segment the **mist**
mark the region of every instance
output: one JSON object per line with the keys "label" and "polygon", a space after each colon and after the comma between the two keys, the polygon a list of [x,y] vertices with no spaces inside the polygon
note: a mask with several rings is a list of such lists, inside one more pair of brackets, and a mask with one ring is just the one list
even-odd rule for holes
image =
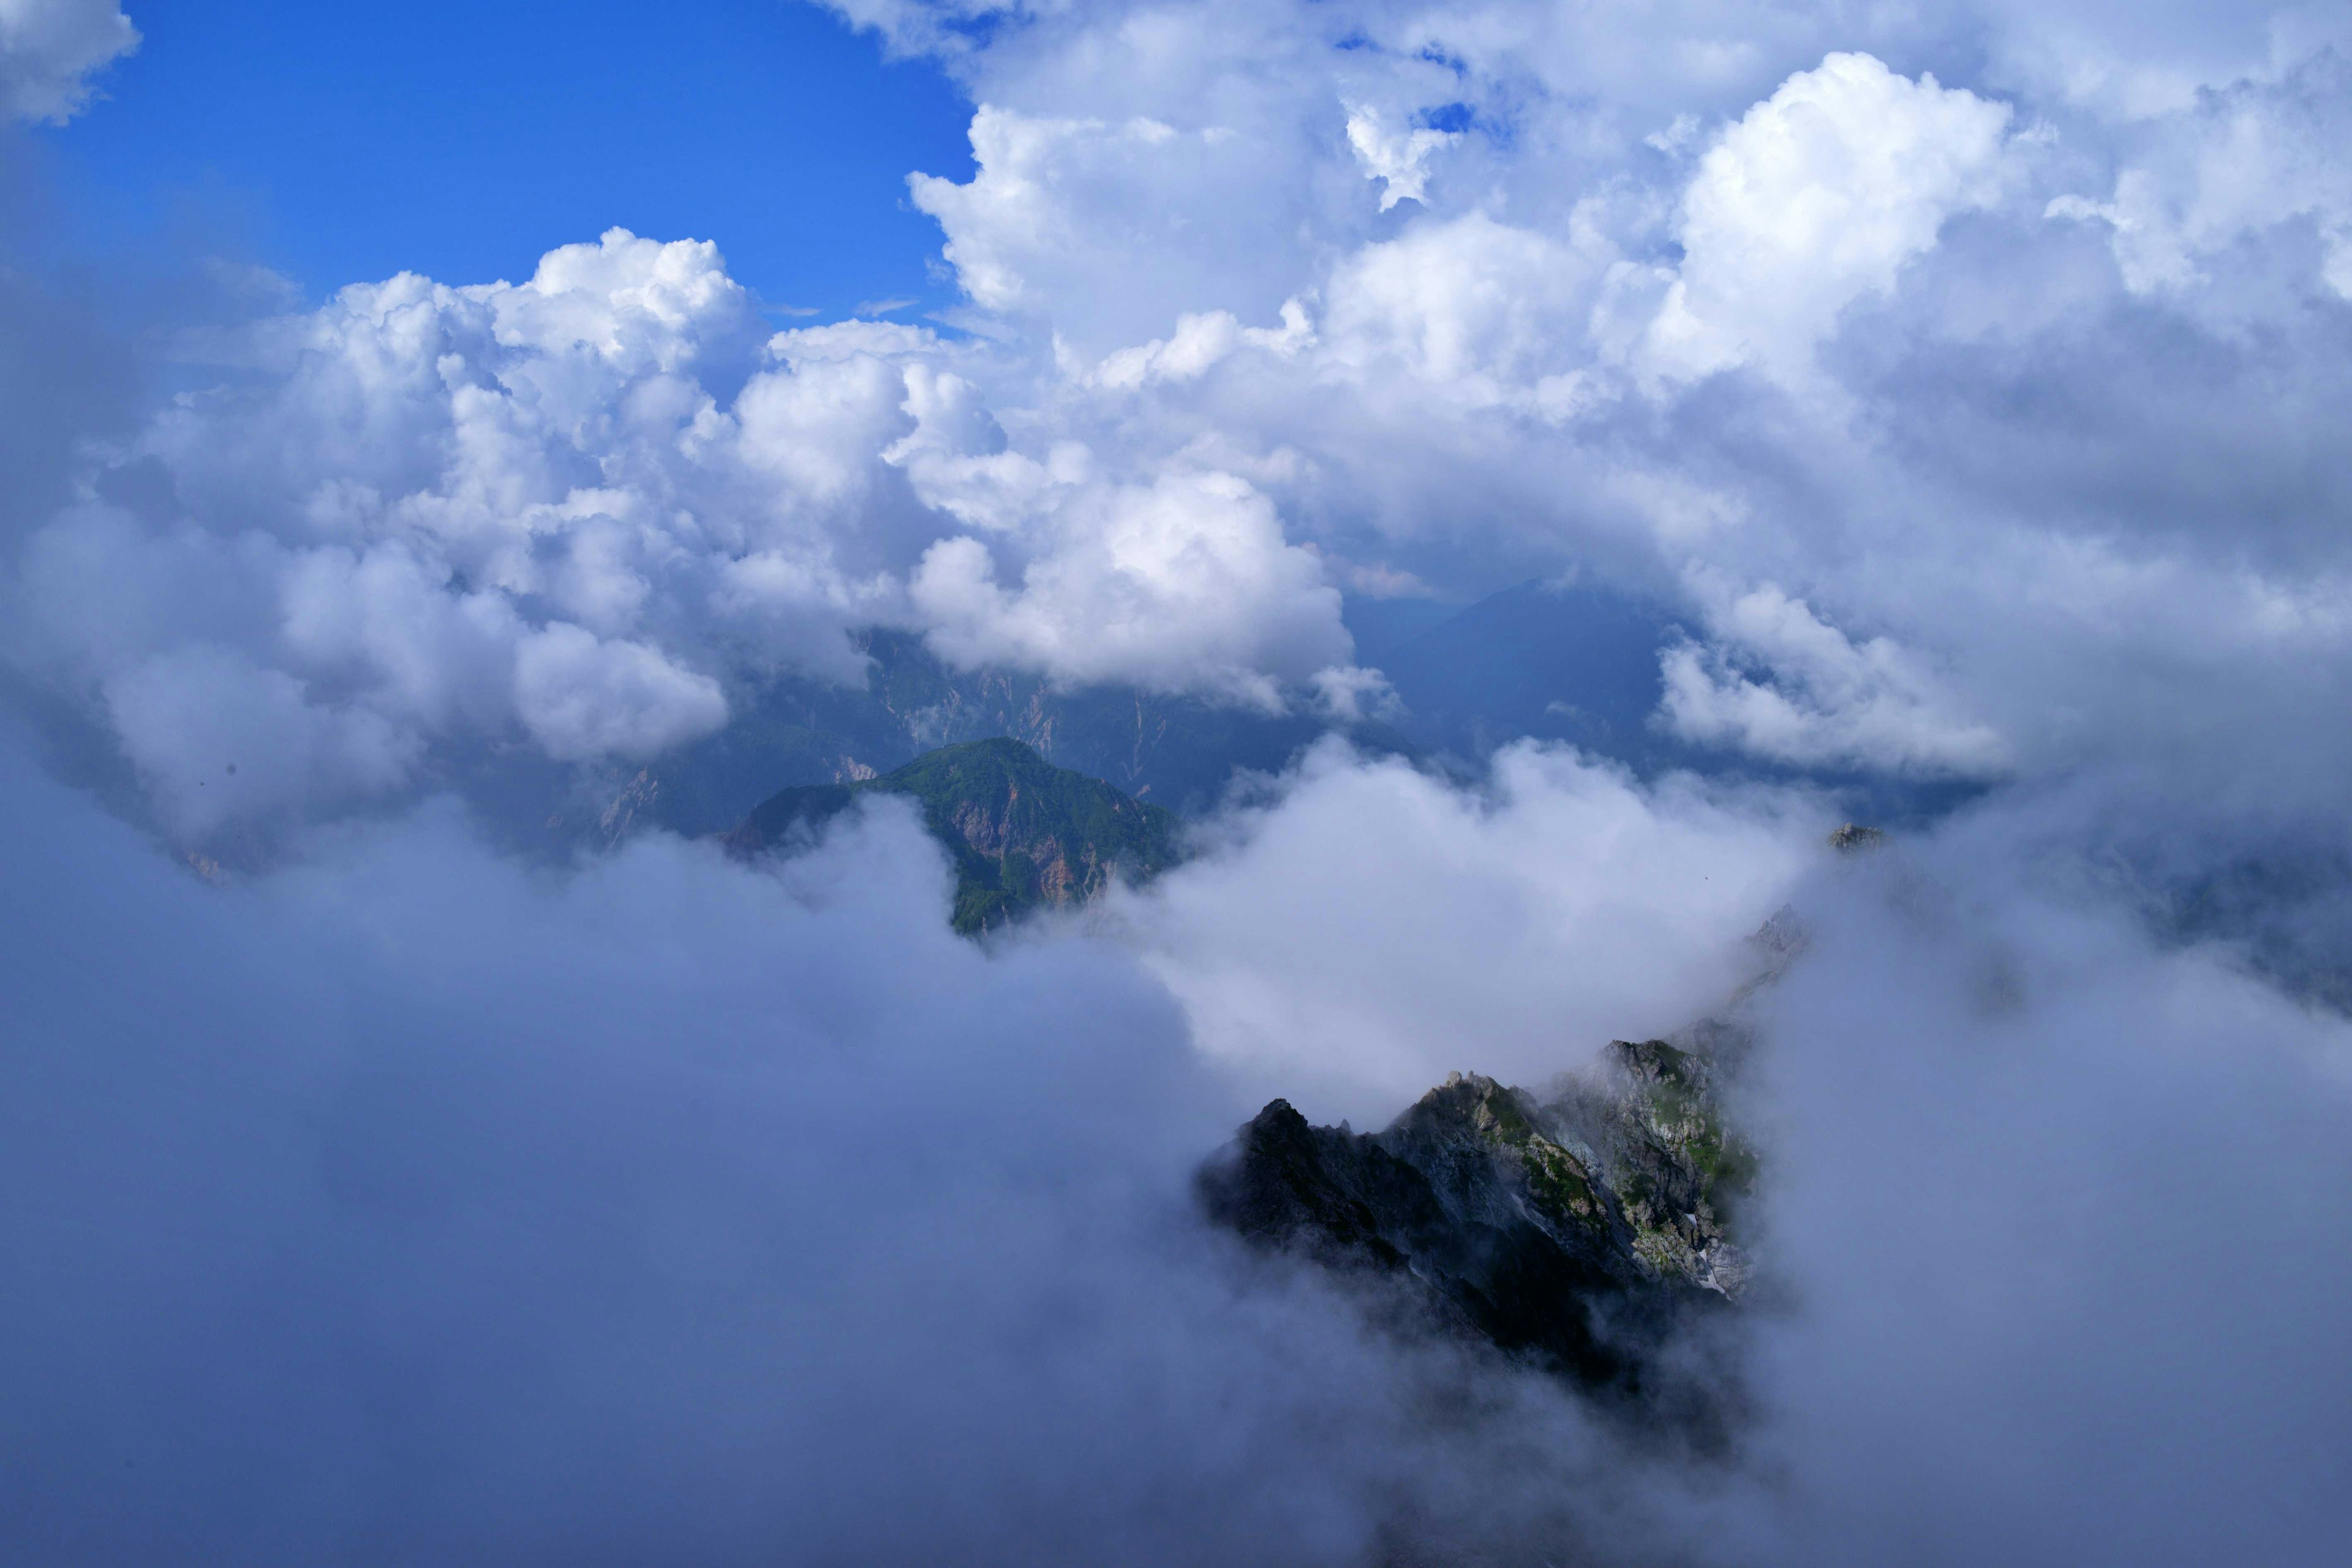
{"label": "mist", "polygon": [[2343,1359],[2329,1347],[2352,1269],[2335,1243],[2352,1213],[2352,1025],[2280,994],[2221,947],[2159,949],[2136,911],[2081,869],[2020,853],[2040,814],[2019,807],[1821,876],[1795,901],[1812,945],[1759,1005],[1766,1034],[1754,1103],[1772,1157],[1763,1244],[1789,1294],[1759,1325],[1753,1364],[1769,1419],[1756,1458],[1791,1481],[1790,1507],[1766,1532],[1762,1560],[1832,1562],[2327,1561],[2338,1548],[2352,1440]]}
{"label": "mist", "polygon": [[[1247,1110],[1189,1048],[1181,1010],[1128,954],[1081,940],[985,955],[945,928],[945,869],[911,820],[884,812],[777,873],[744,869],[705,847],[653,840],[576,875],[532,873],[485,849],[453,805],[320,843],[299,868],[223,889],[205,883],[10,757],[5,780],[10,867],[5,1241],[16,1272],[1,1337],[11,1553],[37,1562],[991,1561],[1356,1562],[1402,1520],[1501,1508],[1468,1531],[1506,1535],[1556,1505],[1535,1482],[1599,1460],[1584,1417],[1548,1382],[1438,1344],[1400,1348],[1373,1332],[1338,1288],[1249,1260],[1192,1216],[1189,1173]],[[1502,1413],[1498,1431],[1441,1409],[1468,1391]]]}
{"label": "mist", "polygon": [[[2330,1347],[2347,1268],[2332,1246],[2352,1204],[2352,1032],[2206,950],[2166,950],[2095,884],[2020,872],[1999,814],[1859,861],[1816,856],[1790,889],[1808,949],[1749,1014],[1759,1036],[1738,1112],[1769,1153],[1759,1245],[1770,1282],[1739,1339],[1755,1413],[1732,1455],[1685,1463],[1635,1438],[1536,1372],[1391,1329],[1343,1283],[1251,1258],[1195,1217],[1189,1176],[1276,1077],[1378,1082],[1336,1026],[1260,1061],[1203,1032],[1135,931],[976,946],[947,932],[945,867],[908,816],[886,808],[767,870],[658,837],[577,870],[532,870],[486,847],[454,802],[319,839],[296,868],[215,887],[37,773],[18,752],[5,775],[11,879],[5,1243],[17,1271],[2,1343],[14,1548],[35,1561],[966,1561],[1365,1562],[1435,1550],[1575,1561],[2200,1561],[2253,1542],[2273,1562],[2326,1561],[2340,1515],[2347,1407]],[[1494,1009],[1494,970],[1416,978],[1419,1005]],[[1301,1018],[1329,1005],[1306,955],[1259,980]],[[1632,796],[1583,809],[1676,833],[1671,805]],[[1273,810],[1329,812],[1332,762]],[[1532,965],[1517,1003],[1533,1012],[1561,995],[1560,977]],[[1286,894],[1336,914],[1360,899],[1338,884]],[[1600,1043],[1562,1035],[1555,1071]]]}

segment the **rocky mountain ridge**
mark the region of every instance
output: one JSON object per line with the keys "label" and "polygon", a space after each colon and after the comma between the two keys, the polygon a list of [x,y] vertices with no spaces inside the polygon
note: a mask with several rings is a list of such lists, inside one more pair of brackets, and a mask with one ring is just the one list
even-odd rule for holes
{"label": "rocky mountain ridge", "polygon": [[1448,1329],[1532,1360],[1587,1389],[1638,1396],[1657,1392],[1657,1355],[1677,1329],[1738,1301],[1751,1276],[1748,1257],[1733,1237],[1756,1174],[1756,1157],[1723,1121],[1719,1081],[1738,1037],[1724,1029],[1680,1047],[1659,1040],[1612,1043],[1595,1070],[1562,1076],[1538,1092],[1456,1072],[1378,1133],[1312,1125],[1284,1100],[1272,1100],[1198,1176],[1199,1198],[1210,1217],[1258,1247],[1402,1287]]}

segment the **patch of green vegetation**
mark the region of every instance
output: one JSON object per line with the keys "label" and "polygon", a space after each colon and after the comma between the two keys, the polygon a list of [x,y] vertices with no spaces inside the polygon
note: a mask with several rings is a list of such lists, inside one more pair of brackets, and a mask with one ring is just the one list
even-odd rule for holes
{"label": "patch of green vegetation", "polygon": [[1725,1131],[1717,1120],[1709,1117],[1701,1133],[1685,1143],[1685,1155],[1703,1178],[1709,1194],[1719,1188],[1742,1193],[1751,1186],[1759,1168],[1755,1153]]}
{"label": "patch of green vegetation", "polygon": [[1516,1155],[1526,1173],[1531,1195],[1541,1209],[1560,1225],[1597,1226],[1606,1224],[1607,1209],[1595,1192],[1590,1173],[1577,1157],[1539,1131],[1517,1102],[1517,1092],[1475,1074],[1464,1080],[1462,1087],[1474,1097],[1469,1118],[1472,1126],[1488,1144]]}
{"label": "patch of green vegetation", "polygon": [[1558,1221],[1596,1226],[1605,1224],[1606,1212],[1580,1163],[1565,1150],[1538,1135],[1523,1149],[1531,1190],[1539,1205]]}
{"label": "patch of green vegetation", "polygon": [[1171,811],[1136,800],[1107,783],[1050,763],[1021,741],[995,738],[938,749],[881,777],[851,784],[808,786],[782,792],[761,805],[728,839],[730,847],[746,853],[777,847],[814,829],[866,795],[896,793],[915,800],[929,832],[952,855],[958,877],[951,924],[965,935],[1001,927],[1040,905],[1085,901],[1103,890],[1115,875],[1142,881],[1174,865],[1181,854],[1180,820]]}
{"label": "patch of green vegetation", "polygon": [[1696,1258],[1689,1243],[1675,1231],[1666,1228],[1646,1227],[1638,1230],[1632,1243],[1632,1251],[1655,1273],[1671,1276],[1688,1275],[1695,1268]]}
{"label": "patch of green vegetation", "polygon": [[1703,1087],[1704,1074],[1695,1055],[1663,1041],[1654,1039],[1637,1043],[1621,1040],[1612,1042],[1611,1049],[1627,1069],[1639,1080],[1696,1093]]}

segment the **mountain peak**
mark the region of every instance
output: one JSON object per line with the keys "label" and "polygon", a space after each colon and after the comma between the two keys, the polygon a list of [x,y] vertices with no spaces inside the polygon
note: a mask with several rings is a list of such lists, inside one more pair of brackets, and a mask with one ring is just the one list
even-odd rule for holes
{"label": "mountain peak", "polygon": [[807,835],[865,795],[897,793],[918,802],[929,830],[953,857],[958,875],[952,925],[965,935],[1002,927],[1040,905],[1061,907],[1094,899],[1118,875],[1145,880],[1179,859],[1181,824],[1171,812],[1134,799],[1107,782],[1053,764],[1021,740],[995,737],[939,748],[881,777],[844,784],[805,786],[782,791],[757,807],[725,840],[734,852],[751,854],[780,848]]}
{"label": "mountain peak", "polygon": [[1654,1041],[1613,1042],[1590,1072],[1564,1077],[1540,1094],[1476,1073],[1453,1072],[1379,1133],[1314,1126],[1284,1100],[1269,1103],[1199,1175],[1199,1195],[1212,1218],[1257,1245],[1293,1252],[1329,1268],[1388,1278],[1451,1328],[1510,1352],[1526,1353],[1587,1386],[1661,1392],[1680,1375],[1658,1358],[1675,1322],[1722,1310],[1739,1298],[1749,1268],[1731,1235],[1736,1211],[1754,1181],[1754,1157],[1724,1123],[1714,1086],[1720,1065],[1706,1050]]}

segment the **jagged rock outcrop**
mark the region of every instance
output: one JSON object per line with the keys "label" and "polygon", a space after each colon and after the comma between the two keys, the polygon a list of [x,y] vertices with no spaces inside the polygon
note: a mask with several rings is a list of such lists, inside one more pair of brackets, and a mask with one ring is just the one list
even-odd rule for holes
{"label": "jagged rock outcrop", "polygon": [[1647,1393],[1655,1355],[1676,1328],[1738,1299],[1749,1270],[1732,1237],[1756,1168],[1752,1154],[1724,1128],[1718,1102],[1719,1053],[1654,1042],[1614,1042],[1598,1071],[1564,1076],[1537,1093],[1475,1074],[1454,1074],[1377,1134],[1311,1125],[1285,1100],[1271,1101],[1199,1175],[1199,1195],[1212,1218],[1263,1247],[1287,1251],[1336,1269],[1387,1276],[1421,1296],[1440,1323],[1539,1362],[1587,1388]]}
{"label": "jagged rock outcrop", "polygon": [[1848,822],[1833,830],[1827,839],[1831,847],[1840,853],[1851,855],[1882,847],[1888,842],[1886,834],[1879,828]]}

